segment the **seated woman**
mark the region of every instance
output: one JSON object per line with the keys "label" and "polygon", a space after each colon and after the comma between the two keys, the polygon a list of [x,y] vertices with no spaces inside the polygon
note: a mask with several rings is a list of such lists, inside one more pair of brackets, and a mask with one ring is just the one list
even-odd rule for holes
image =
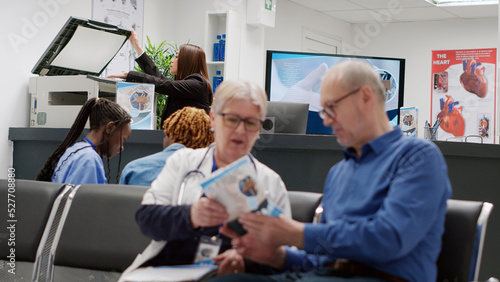
{"label": "seated woman", "polygon": [[158,175],[164,166],[167,159],[177,150],[186,147],[195,149],[198,148],[204,148],[210,145],[214,141],[213,133],[210,132],[210,119],[208,115],[204,110],[191,107],[185,107],[177,111],[165,120],[163,124],[164,131],[163,144],[163,151],[134,160],[127,164],[123,170],[120,179],[120,184],[139,185],[150,186],[152,182]]}
{"label": "seated woman", "polygon": [[[106,99],[94,98],[90,98],[82,107],[77,117],[65,138],[62,142],[48,159],[38,175],[36,180],[70,184],[76,185],[81,184],[101,184],[108,183],[108,178],[103,165],[103,156],[107,157],[108,163],[110,158],[120,154],[120,160],[118,166],[119,170],[121,159],[121,153],[124,149],[123,144],[128,139],[131,134],[131,118],[128,114],[121,106],[114,102]],[[90,131],[80,142],[76,142],[81,134],[90,116]]]}
{"label": "seated woman", "polygon": [[[291,217],[290,205],[284,183],[278,174],[251,156],[250,152],[259,135],[262,121],[266,115],[266,95],[262,88],[252,83],[241,81],[225,81],[218,87],[210,117],[215,136],[215,143],[207,148],[193,150],[188,148],[181,149],[169,157],[163,169],[144,196],[142,203],[136,214],[136,220],[142,232],[154,240],[135,260],[123,275],[138,267],[147,266],[193,264],[196,252],[202,236],[218,236],[219,227],[228,219],[228,214],[224,207],[212,199],[204,197],[200,183],[203,178],[245,156],[250,155],[256,174],[258,187],[267,194],[267,198],[282,209],[284,216]],[[260,271],[260,266],[244,260],[231,246],[229,237],[219,236],[222,240],[219,256],[213,260],[220,261],[218,273],[221,274],[248,271]],[[179,190],[184,186],[183,193]]]}

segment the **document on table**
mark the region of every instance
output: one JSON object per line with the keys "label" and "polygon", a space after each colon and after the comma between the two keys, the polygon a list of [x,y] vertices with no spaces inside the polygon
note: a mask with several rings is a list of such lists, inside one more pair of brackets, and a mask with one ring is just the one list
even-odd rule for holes
{"label": "document on table", "polygon": [[139,268],[129,273],[124,277],[122,277],[123,281],[130,282],[151,282],[156,281],[161,282],[172,281],[199,281],[203,279],[207,279],[215,275],[218,267],[215,265],[179,265],[177,266],[169,266],[153,267]]}

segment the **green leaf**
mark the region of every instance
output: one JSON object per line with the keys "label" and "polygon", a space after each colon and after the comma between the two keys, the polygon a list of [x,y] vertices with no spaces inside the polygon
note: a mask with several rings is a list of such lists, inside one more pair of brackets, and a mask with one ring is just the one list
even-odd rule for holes
{"label": "green leaf", "polygon": [[[174,75],[170,74],[170,64],[172,59],[175,55],[178,49],[177,44],[167,42],[166,40],[156,45],[152,44],[148,35],[145,47],[144,45],[145,52],[153,61],[163,75],[172,79],[174,79]],[[156,105],[157,125],[157,129],[162,129],[161,120],[161,115],[166,104],[167,99],[166,95],[156,93]],[[144,73],[144,71],[139,67],[135,67],[136,71]]]}

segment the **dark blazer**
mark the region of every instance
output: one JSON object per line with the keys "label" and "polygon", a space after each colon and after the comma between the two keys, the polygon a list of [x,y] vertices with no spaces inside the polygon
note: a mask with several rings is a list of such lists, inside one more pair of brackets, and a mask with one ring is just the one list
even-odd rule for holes
{"label": "dark blazer", "polygon": [[184,107],[189,106],[204,109],[209,112],[211,104],[210,100],[211,100],[209,88],[210,86],[206,80],[199,74],[195,73],[188,76],[182,80],[173,80],[164,76],[161,73],[153,61],[144,53],[136,59],[136,61],[145,73],[141,73],[134,71],[130,71],[126,79],[127,82],[134,82],[155,84],[155,93],[163,94],[168,96],[166,105],[163,111],[161,119],[161,124],[163,125],[164,120],[176,111]]}

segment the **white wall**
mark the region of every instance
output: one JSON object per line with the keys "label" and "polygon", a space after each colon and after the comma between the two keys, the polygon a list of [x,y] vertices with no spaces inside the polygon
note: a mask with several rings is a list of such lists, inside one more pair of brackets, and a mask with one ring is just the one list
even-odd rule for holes
{"label": "white wall", "polygon": [[[264,83],[265,50],[302,50],[302,27],[308,28],[328,36],[339,39],[346,43],[345,47],[357,47],[344,49],[344,53],[379,56],[402,57],[407,59],[405,94],[404,105],[409,106],[414,105],[420,108],[419,124],[430,117],[430,91],[431,51],[441,49],[460,49],[498,47],[498,23],[496,19],[447,22],[448,21],[416,23],[394,24],[383,26],[377,34],[369,38],[368,44],[357,44],[360,39],[356,35],[359,29],[363,29],[365,25],[352,25],[284,0],[278,0],[275,28],[249,27],[245,25],[246,0],[188,0],[184,1],[166,0],[145,0],[144,35],[149,35],[154,45],[164,40],[180,44],[188,42],[204,47],[205,15],[206,10],[232,9],[242,13],[242,42],[240,66],[240,78]],[[5,67],[0,70],[3,84],[0,96],[4,102],[2,117],[0,121],[0,178],[6,178],[7,170],[12,162],[12,146],[8,140],[8,127],[28,127],[29,109],[28,82],[32,68],[68,18],[72,16],[86,18],[91,18],[91,1],[65,0],[25,0],[23,1],[10,1],[7,8],[2,11],[2,26],[6,27],[0,33],[3,39],[0,44]]]}
{"label": "white wall", "polygon": [[[434,21],[415,23],[390,24],[382,28],[377,35],[369,37],[369,44],[358,51],[364,55],[406,58],[405,91],[404,106],[417,106],[419,110],[419,137],[423,137],[423,127],[425,120],[431,120],[430,106],[431,102],[431,68],[432,50],[444,50],[486,48],[497,48],[498,42],[498,24],[497,19],[477,20]],[[365,25],[356,25],[357,30],[364,30]]]}
{"label": "white wall", "polygon": [[288,1],[280,0],[277,3],[276,22],[274,28],[266,28],[265,43],[265,50],[299,51],[302,50],[302,29],[307,28],[336,39],[352,44],[353,37],[351,24],[325,15],[316,11],[304,7]]}
{"label": "white wall", "polygon": [[65,0],[48,0],[44,1],[28,0],[25,1],[9,1],[6,7],[2,9],[1,16],[2,26],[0,48],[2,50],[3,66],[0,71],[2,79],[2,89],[0,96],[3,102],[2,111],[2,117],[0,121],[0,178],[6,178],[8,169],[12,163],[12,146],[8,138],[8,127],[28,127],[29,107],[28,83],[32,68],[61,28],[70,16],[88,18],[91,14],[91,6],[89,1]]}

